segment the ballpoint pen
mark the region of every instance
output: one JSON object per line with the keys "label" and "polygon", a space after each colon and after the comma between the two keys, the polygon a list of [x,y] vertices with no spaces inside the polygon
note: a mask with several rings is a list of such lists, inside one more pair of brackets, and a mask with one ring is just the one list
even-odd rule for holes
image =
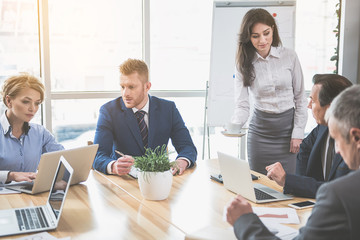
{"label": "ballpoint pen", "polygon": [[124,156],[126,155],[121,152],[117,150],[114,151],[122,157],[126,157]]}
{"label": "ballpoint pen", "polygon": [[[131,172],[131,171],[130,169],[129,175],[134,178],[137,178],[137,173],[135,172]],[[122,157],[126,157],[124,156],[126,155],[121,152],[117,150],[114,151]],[[130,167],[131,169],[133,168],[131,167]]]}

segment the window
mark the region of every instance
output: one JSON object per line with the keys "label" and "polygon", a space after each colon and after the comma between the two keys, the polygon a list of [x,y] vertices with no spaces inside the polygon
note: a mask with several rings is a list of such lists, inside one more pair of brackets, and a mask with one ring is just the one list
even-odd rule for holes
{"label": "window", "polygon": [[118,90],[119,86],[118,65],[128,58],[142,58],[142,0],[136,0],[127,1],[109,0],[102,1],[90,0],[75,0],[77,1],[65,0],[60,1],[54,0],[49,0],[49,20],[50,42],[51,87],[53,92],[62,91],[105,91]]}
{"label": "window", "polygon": [[189,0],[178,1],[154,0],[150,0],[150,58],[151,80],[153,85],[152,89],[161,90],[204,90],[206,82],[209,78],[211,33],[212,27],[212,1],[204,0],[199,0],[195,1]]}
{"label": "window", "polygon": [[97,121],[100,107],[112,99],[71,99],[67,100],[66,99],[62,100],[52,100],[53,133],[58,141],[63,144],[65,148],[69,148],[78,147],[82,146],[87,145],[87,141],[93,141]]}
{"label": "window", "polygon": [[[118,66],[128,58],[142,58],[142,0],[125,1],[109,0],[104,1],[86,0],[72,1],[68,0],[62,1],[49,0],[50,64],[52,98],[57,98],[51,102],[52,120],[52,129],[57,139],[67,148],[86,145],[88,140],[92,142],[100,106],[109,100],[103,98],[106,91],[112,91],[108,97],[110,98],[114,95],[114,91],[120,93]],[[79,97],[79,93],[90,92],[86,97]]]}
{"label": "window", "polygon": [[[38,22],[37,13],[37,0],[0,0],[0,86],[2,86],[4,81],[10,76],[18,74],[20,72],[27,72],[38,77],[40,75],[39,46]],[[39,123],[41,122],[41,111],[39,111],[33,121]],[[1,100],[0,107],[1,114],[5,111],[5,106]]]}
{"label": "window", "polygon": [[320,1],[303,0],[297,1],[296,12],[296,36],[295,49],[298,55],[303,70],[306,90],[311,90],[312,86],[312,78],[315,73],[332,73],[335,69],[335,62],[329,61],[334,54],[337,44],[337,39],[334,32],[338,22],[335,10],[339,0],[328,0]]}
{"label": "window", "polygon": [[[304,0],[300,1],[297,1],[296,12],[296,37],[295,48],[301,64],[304,76],[305,90],[310,91],[313,85],[312,80],[313,75],[320,73],[333,73],[336,68],[334,62],[329,60],[334,55],[337,44],[337,39],[333,31],[336,28],[338,21],[335,10],[339,0],[331,0],[319,1]],[[312,115],[311,110],[308,110],[308,119],[305,131],[306,135],[317,125]]]}

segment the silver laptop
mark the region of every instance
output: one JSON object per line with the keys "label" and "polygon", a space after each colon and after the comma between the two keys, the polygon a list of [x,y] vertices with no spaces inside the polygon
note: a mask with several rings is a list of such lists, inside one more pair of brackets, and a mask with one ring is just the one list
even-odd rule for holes
{"label": "silver laptop", "polygon": [[56,228],[58,224],[64,204],[65,199],[68,191],[73,174],[73,169],[63,156],[61,157],[54,175],[53,178],[50,191],[46,205],[33,207],[0,210],[0,236],[5,236],[10,235],[27,233],[31,232],[51,230]]}
{"label": "silver laptop", "polygon": [[71,185],[87,180],[92,165],[98,148],[98,144],[95,144],[87,146],[66,150],[50,152],[42,154],[38,167],[37,176],[33,182],[28,182],[12,183],[5,185],[6,188],[30,194],[34,194],[50,190],[51,184],[51,180],[55,173],[57,165],[61,156],[64,156],[73,168],[74,170],[74,175],[71,182]]}
{"label": "silver laptop", "polygon": [[251,201],[257,203],[263,203],[275,201],[287,200],[292,199],[292,197],[272,189],[264,185],[260,184],[253,184],[250,170],[248,162],[226,154],[218,152],[218,158],[220,169],[222,176],[225,188],[237,194],[239,194]]}

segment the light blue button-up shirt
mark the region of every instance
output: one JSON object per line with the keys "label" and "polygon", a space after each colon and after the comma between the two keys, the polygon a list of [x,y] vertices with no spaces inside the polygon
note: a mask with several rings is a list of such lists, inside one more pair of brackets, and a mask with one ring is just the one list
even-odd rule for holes
{"label": "light blue button-up shirt", "polygon": [[64,149],[62,145],[56,142],[54,136],[45,128],[41,125],[32,123],[29,123],[29,129],[27,133],[24,133],[18,140],[12,133],[12,129],[7,118],[5,112],[0,119],[0,182],[5,183],[9,171],[20,172],[36,172],[40,160],[41,154]]}

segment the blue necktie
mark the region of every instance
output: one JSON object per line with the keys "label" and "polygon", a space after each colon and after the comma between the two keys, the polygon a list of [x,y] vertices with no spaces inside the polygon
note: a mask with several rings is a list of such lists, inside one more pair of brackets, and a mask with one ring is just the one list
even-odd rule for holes
{"label": "blue necktie", "polygon": [[146,112],[142,110],[135,112],[135,115],[137,119],[140,131],[141,134],[144,147],[147,147],[148,145],[148,129],[146,124],[144,120],[145,113]]}

